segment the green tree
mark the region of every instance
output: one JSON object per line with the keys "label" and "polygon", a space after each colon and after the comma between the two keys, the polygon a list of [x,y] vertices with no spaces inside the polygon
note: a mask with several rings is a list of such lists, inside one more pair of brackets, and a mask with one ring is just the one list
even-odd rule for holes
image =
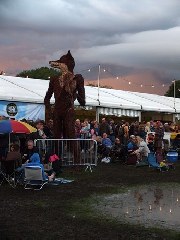
{"label": "green tree", "polygon": [[[86,86],[97,87],[99,86],[97,84],[91,83],[88,82],[86,85]],[[107,85],[101,85],[98,87],[103,88],[113,89],[112,88],[112,87]]]}
{"label": "green tree", "polygon": [[46,80],[53,76],[55,76],[59,75],[59,71],[56,70],[52,68],[44,67],[39,68],[30,70],[25,70],[16,75],[18,77],[22,77],[26,78],[27,77],[37,79],[44,79]]}
{"label": "green tree", "polygon": [[167,92],[166,91],[165,96],[172,97],[174,97],[174,85],[175,87],[175,96],[176,98],[180,98],[180,80],[175,80],[175,84],[173,81],[169,88]]}

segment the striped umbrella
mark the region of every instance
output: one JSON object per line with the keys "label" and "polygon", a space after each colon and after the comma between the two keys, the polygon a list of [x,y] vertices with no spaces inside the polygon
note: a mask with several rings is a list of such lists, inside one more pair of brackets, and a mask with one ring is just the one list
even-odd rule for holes
{"label": "striped umbrella", "polygon": [[37,130],[37,129],[28,124],[24,122],[10,119],[8,120],[0,120],[0,134],[15,133],[28,133],[26,134],[30,133],[38,131]]}

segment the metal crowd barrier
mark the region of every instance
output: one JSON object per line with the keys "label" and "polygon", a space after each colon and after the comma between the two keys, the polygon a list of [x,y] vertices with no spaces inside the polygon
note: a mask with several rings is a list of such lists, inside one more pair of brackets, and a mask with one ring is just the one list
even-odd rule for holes
{"label": "metal crowd barrier", "polygon": [[92,173],[92,166],[97,166],[97,143],[95,140],[89,139],[38,139],[36,140],[35,141],[35,145],[38,149],[41,156],[50,156],[54,154],[56,154],[60,159],[62,166],[86,166],[85,171],[89,169]]}

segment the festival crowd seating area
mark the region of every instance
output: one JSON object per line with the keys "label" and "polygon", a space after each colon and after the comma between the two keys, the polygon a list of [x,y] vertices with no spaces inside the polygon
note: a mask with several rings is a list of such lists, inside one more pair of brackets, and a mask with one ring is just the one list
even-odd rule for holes
{"label": "festival crowd seating area", "polygon": [[[122,164],[130,164],[138,166],[143,166],[148,165],[148,159],[149,153],[153,153],[156,157],[156,160],[159,165],[165,166],[168,159],[169,153],[174,151],[177,155],[180,148],[180,126],[172,122],[168,122],[164,123],[159,121],[140,122],[132,122],[130,123],[122,120],[115,123],[113,119],[107,121],[106,118],[102,118],[100,122],[93,120],[84,119],[84,121],[76,119],[74,127],[75,133],[75,138],[78,143],[75,153],[72,149],[72,144],[70,144],[68,154],[75,155],[75,165],[79,164],[76,159],[85,159],[85,156],[90,159],[91,153],[97,152],[94,156],[97,160],[96,164],[103,163],[113,163],[118,162]],[[23,119],[22,121],[27,122],[37,129],[37,131],[29,134],[0,134],[0,155],[1,173],[4,173],[6,177],[15,179],[15,177],[13,169],[20,172],[21,177],[18,176],[18,181],[23,180],[24,175],[23,172],[24,168],[34,164],[40,166],[42,170],[44,180],[53,181],[56,176],[61,173],[62,163],[62,151],[55,152],[57,148],[56,143],[50,141],[54,140],[53,121],[51,118],[47,123],[41,120],[34,122]],[[67,148],[67,141],[65,146],[61,142],[61,147]],[[52,144],[47,144],[48,140]],[[5,164],[8,162],[14,164]],[[66,156],[70,159],[70,155]],[[1,117],[1,120],[6,118]]]}

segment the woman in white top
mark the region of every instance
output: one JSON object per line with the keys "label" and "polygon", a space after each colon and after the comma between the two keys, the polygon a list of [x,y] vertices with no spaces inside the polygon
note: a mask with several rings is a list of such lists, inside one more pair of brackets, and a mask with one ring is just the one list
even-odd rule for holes
{"label": "woman in white top", "polygon": [[141,137],[137,136],[136,137],[138,148],[136,151],[137,154],[139,154],[139,160],[142,161],[147,161],[148,155],[150,152],[149,148],[148,148],[147,144]]}

